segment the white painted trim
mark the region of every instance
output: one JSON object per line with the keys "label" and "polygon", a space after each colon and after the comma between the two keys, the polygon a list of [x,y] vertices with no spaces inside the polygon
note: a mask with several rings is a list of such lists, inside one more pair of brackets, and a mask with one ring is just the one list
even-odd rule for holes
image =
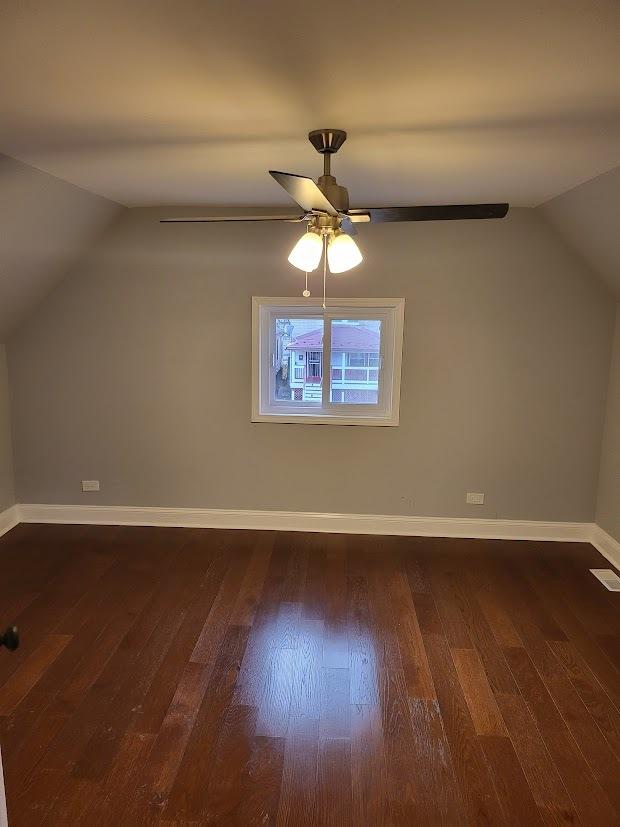
{"label": "white painted trim", "polygon": [[592,531],[590,539],[591,544],[614,566],[620,571],[620,542],[617,541],[599,526],[595,524],[592,527]]}
{"label": "white painted trim", "polygon": [[1,512],[0,513],[0,536],[8,532],[20,522],[19,515],[19,506],[15,505]]}
{"label": "white painted trim", "polygon": [[425,517],[390,515],[338,514],[303,512],[108,506],[25,504],[18,507],[21,522],[133,525],[328,532],[337,533],[446,537],[554,541],[569,541],[590,542],[593,528],[592,523]]}
{"label": "white painted trim", "polygon": [[0,754],[0,827],[8,827],[8,819],[6,803],[3,769],[1,751]]}
{"label": "white painted trim", "polygon": [[[321,298],[311,298],[300,300],[294,297],[252,297],[252,384],[251,421],[255,423],[394,427],[399,425],[400,396],[405,298],[336,298],[328,300],[327,307],[323,308]],[[279,413],[275,406],[267,404],[266,399],[269,395],[263,383],[263,360],[268,355],[264,349],[269,326],[263,308],[288,307],[299,309],[300,314],[314,315],[317,310],[327,318],[333,318],[340,310],[355,309],[359,311],[377,309],[394,312],[389,317],[389,342],[385,373],[389,380],[389,406],[385,398],[381,411],[368,410],[373,406],[350,405],[346,408],[357,408],[354,412],[333,413],[343,406],[331,406],[326,403],[317,410],[292,411],[283,408]],[[324,361],[330,362],[330,344],[328,331],[324,351]],[[327,398],[325,382],[329,374],[324,372],[323,383],[323,399]]]}

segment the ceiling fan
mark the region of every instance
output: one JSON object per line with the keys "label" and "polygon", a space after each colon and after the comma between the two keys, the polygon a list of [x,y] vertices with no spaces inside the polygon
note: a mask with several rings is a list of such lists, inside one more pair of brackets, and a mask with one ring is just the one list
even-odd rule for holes
{"label": "ceiling fan", "polygon": [[316,150],[323,155],[324,165],[323,175],[316,182],[309,177],[272,170],[268,172],[304,212],[300,216],[281,215],[249,215],[230,217],[194,217],[161,219],[161,223],[257,222],[264,221],[307,222],[307,231],[297,243],[289,256],[289,262],[303,271],[310,272],[317,269],[324,251],[331,273],[342,273],[362,262],[362,254],[352,237],[357,234],[355,224],[363,223],[503,218],[508,213],[508,203],[484,204],[415,206],[405,207],[376,207],[349,209],[348,189],[338,184],[331,172],[331,156],[339,150],[347,138],[347,132],[337,129],[321,129],[309,132],[308,138]]}

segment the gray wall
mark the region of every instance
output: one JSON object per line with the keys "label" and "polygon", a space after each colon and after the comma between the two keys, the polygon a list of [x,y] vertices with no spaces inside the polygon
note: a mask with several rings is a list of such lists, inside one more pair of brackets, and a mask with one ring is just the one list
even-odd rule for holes
{"label": "gray wall", "polygon": [[5,346],[0,344],[0,512],[14,504],[13,466],[9,407],[9,393]]}
{"label": "gray wall", "polygon": [[605,427],[602,450],[596,520],[601,527],[620,542],[620,303],[617,308],[613,354],[610,376]]}
{"label": "gray wall", "polygon": [[564,239],[605,282],[620,298],[620,235],[618,228],[620,209],[619,205],[620,193],[620,166],[577,187],[550,201],[539,209],[552,224]]}
{"label": "gray wall", "polygon": [[0,342],[5,342],[5,338],[88,248],[105,227],[123,210],[118,204],[90,193],[6,156],[0,155],[0,293]]}
{"label": "gray wall", "polygon": [[[157,218],[170,210],[130,210],[80,266],[39,307],[9,342],[17,494],[20,502],[116,504],[491,517],[560,520],[592,520],[594,513],[614,311],[607,292],[574,257],[536,210],[514,210],[505,221],[454,222],[364,227],[359,235],[366,259],[360,269],[328,281],[331,296],[403,296],[407,298],[400,427],[384,428],[255,424],[250,423],[251,353],[250,299],[252,295],[300,295],[303,276],[288,265],[285,257],[300,232],[296,225],[158,225]],[[81,495],[80,479],[100,479],[100,494]],[[465,506],[465,491],[485,491],[485,506]],[[319,292],[319,277],[310,286]]]}

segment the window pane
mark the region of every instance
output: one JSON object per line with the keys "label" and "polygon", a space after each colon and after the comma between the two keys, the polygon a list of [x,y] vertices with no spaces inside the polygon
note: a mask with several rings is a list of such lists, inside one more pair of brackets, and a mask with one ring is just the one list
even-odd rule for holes
{"label": "window pane", "polygon": [[380,364],[379,356],[380,352],[381,320],[340,319],[332,321],[331,334],[331,352],[330,401],[335,404],[378,404],[378,395]]}
{"label": "window pane", "polygon": [[274,343],[275,401],[297,404],[301,407],[310,404],[321,404],[322,398],[323,341],[323,318],[275,318]]}

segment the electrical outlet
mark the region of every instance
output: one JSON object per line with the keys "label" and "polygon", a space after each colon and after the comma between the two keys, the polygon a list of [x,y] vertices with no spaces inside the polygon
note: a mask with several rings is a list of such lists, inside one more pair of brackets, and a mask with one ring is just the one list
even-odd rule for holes
{"label": "electrical outlet", "polygon": [[100,485],[98,480],[82,480],[82,492],[96,492],[100,490]]}
{"label": "electrical outlet", "polygon": [[466,495],[466,504],[473,504],[480,505],[484,504],[484,493],[478,492],[468,492]]}

